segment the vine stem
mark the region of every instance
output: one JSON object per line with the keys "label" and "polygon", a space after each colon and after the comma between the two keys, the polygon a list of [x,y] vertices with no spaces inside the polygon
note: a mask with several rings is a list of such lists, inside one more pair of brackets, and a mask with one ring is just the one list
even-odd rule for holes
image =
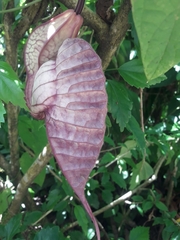
{"label": "vine stem", "polygon": [[18,7],[5,10],[0,11],[0,13],[7,13],[12,12],[26,8],[34,4],[43,1],[41,0],[35,0],[31,2],[26,4],[26,5]]}
{"label": "vine stem", "polygon": [[80,15],[84,6],[85,0],[78,0],[78,2],[76,6],[74,11],[75,11],[78,16],[79,13]]}

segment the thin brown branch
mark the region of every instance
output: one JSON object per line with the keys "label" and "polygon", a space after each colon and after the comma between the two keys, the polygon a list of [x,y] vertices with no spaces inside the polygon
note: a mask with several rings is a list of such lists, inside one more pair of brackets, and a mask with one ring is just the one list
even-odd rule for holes
{"label": "thin brown branch", "polygon": [[[130,11],[131,7],[130,0],[124,0],[121,6],[121,8],[119,12],[115,18],[111,26],[110,26],[101,19],[96,13],[92,12],[89,8],[85,6],[83,10],[81,15],[83,16],[84,20],[84,24],[90,27],[90,28],[94,29],[96,38],[99,44],[99,46],[97,51],[102,60],[102,65],[104,70],[106,69],[109,64],[119,45],[125,36],[127,31],[129,27],[128,19],[128,15]],[[61,0],[61,2],[69,8],[75,8],[77,1],[78,0]]]}
{"label": "thin brown branch", "polygon": [[18,212],[23,199],[24,199],[26,193],[28,188],[35,178],[41,171],[49,161],[52,156],[52,152],[50,147],[48,144],[43,150],[35,161],[31,166],[26,173],[22,178],[17,187],[16,193],[14,198],[11,204],[6,217],[6,221],[8,220]]}
{"label": "thin brown branch", "polygon": [[131,7],[130,0],[124,0],[122,3],[121,7],[111,26],[110,27],[109,31],[104,32],[100,39],[99,40],[99,47],[97,51],[102,60],[102,65],[104,70],[107,68],[110,62],[118,47],[124,38],[128,29],[129,29],[128,17],[129,11],[130,13]]}
{"label": "thin brown branch", "polygon": [[[7,112],[8,130],[9,139],[10,153],[10,158],[11,166],[10,164],[11,170],[11,176],[14,180],[18,175],[19,169],[19,154],[18,133],[18,128],[17,124],[18,120],[18,107],[14,106],[10,103],[8,103],[6,107]],[[17,41],[15,37],[14,39],[13,24],[15,19],[14,18],[14,14],[12,13],[8,13],[4,14],[4,27],[5,33],[4,38],[5,36],[6,50],[6,60],[12,67],[16,72],[17,64]],[[7,8],[13,8],[14,4],[14,1],[9,1]]]}

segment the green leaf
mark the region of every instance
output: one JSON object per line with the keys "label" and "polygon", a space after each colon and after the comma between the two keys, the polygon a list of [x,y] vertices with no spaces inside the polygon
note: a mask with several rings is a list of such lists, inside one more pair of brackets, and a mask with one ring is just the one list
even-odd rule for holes
{"label": "green leaf", "polygon": [[21,232],[21,229],[20,228],[22,215],[20,214],[15,215],[12,219],[11,217],[10,221],[6,224],[5,228],[6,236],[6,240],[12,240],[15,235],[20,232]]}
{"label": "green leaf", "polygon": [[119,124],[121,131],[123,131],[125,127],[131,116],[132,103],[129,99],[128,94],[125,87],[120,83],[113,80],[109,80],[107,83],[108,102],[109,105],[108,106],[109,112],[112,113],[113,118],[117,120],[115,121]]}
{"label": "green leaf", "polygon": [[6,111],[2,102],[1,100],[0,103],[0,123],[3,122],[4,122],[4,115],[6,112]]}
{"label": "green leaf", "polygon": [[5,227],[4,225],[0,225],[0,239],[6,239],[5,236],[6,236]]}
{"label": "green leaf", "polygon": [[7,188],[1,191],[0,192],[0,214],[4,213],[6,211],[12,200],[12,194],[10,189]]}
{"label": "green leaf", "polygon": [[163,203],[159,201],[155,203],[155,206],[159,209],[163,211],[168,211],[168,210],[167,206]]}
{"label": "green leaf", "polygon": [[134,59],[124,64],[119,68],[119,72],[120,74],[123,78],[129,85],[134,86],[137,88],[143,88],[148,87],[157,83],[159,83],[164,80],[167,78],[165,77],[167,76],[163,75],[151,80],[152,81],[148,82],[147,78],[144,72],[144,69],[142,63],[140,59]]}
{"label": "green leaf", "polygon": [[76,205],[75,204],[74,213],[75,215],[79,224],[82,228],[84,233],[87,234],[88,225],[88,221],[87,216],[83,207]]}
{"label": "green leaf", "polygon": [[148,240],[149,238],[149,227],[143,227],[139,226],[139,227],[134,228],[130,231],[129,240],[138,240],[136,239],[141,240]]}
{"label": "green leaf", "polygon": [[108,204],[112,202],[113,198],[112,192],[110,190],[106,190],[106,189],[102,191],[102,198],[106,204]]}
{"label": "green leaf", "polygon": [[47,199],[48,201],[47,205],[46,206],[46,211],[52,209],[55,205],[55,208],[57,204],[61,198],[61,193],[60,189],[54,189],[51,191],[50,192]]}
{"label": "green leaf", "polygon": [[49,227],[48,227],[44,229],[43,229],[37,233],[34,239],[35,240],[42,240],[46,239],[48,240],[55,239],[59,239],[64,240],[66,239],[63,235],[59,230],[59,227],[57,226],[55,226],[51,228]]}
{"label": "green leaf", "polygon": [[144,201],[142,205],[143,211],[146,212],[154,206],[152,205],[154,205],[152,201]]}
{"label": "green leaf", "polygon": [[151,1],[141,0],[132,0],[132,12],[135,25],[140,44],[142,61],[143,62],[144,70],[148,80],[149,81],[163,74],[164,73],[180,61],[180,44],[179,46],[180,33],[179,28],[180,24],[180,20],[179,16],[180,8],[179,0],[175,0],[171,1],[167,0],[155,0]]}
{"label": "green leaf", "polygon": [[90,192],[90,196],[89,193],[87,197],[88,202],[90,202],[92,207],[96,209],[98,209],[100,204],[97,194],[93,193],[95,192]]}
{"label": "green leaf", "polygon": [[18,123],[18,127],[19,135],[24,143],[31,149],[34,151],[35,155],[39,154],[47,143],[47,138],[45,126],[43,121],[38,121],[27,116],[20,116],[19,119]]}
{"label": "green leaf", "polygon": [[15,105],[18,106],[19,106],[27,110],[28,110],[24,98],[24,94],[20,87],[20,83],[18,77],[9,64],[5,62],[0,61],[0,99],[7,103],[10,102]]}
{"label": "green leaf", "polygon": [[132,200],[136,202],[143,202],[144,200],[144,198],[140,195],[134,195],[136,196],[132,196]]}
{"label": "green leaf", "polygon": [[121,150],[119,155],[116,156],[118,157],[118,156],[122,159],[125,158],[130,158],[132,157],[131,150],[136,148],[137,144],[134,140],[127,140],[124,144],[124,146],[122,146]]}
{"label": "green leaf", "polygon": [[112,172],[111,175],[111,177],[114,183],[115,182],[117,184],[119,184],[117,185],[124,189],[126,189],[126,183],[124,179],[123,178],[122,174],[116,173],[117,172]]}
{"label": "green leaf", "polygon": [[142,151],[143,152],[145,148],[146,144],[144,134],[135,118],[132,115],[131,118],[130,118],[128,123],[126,127],[130,132],[132,132],[133,135],[137,143],[137,144]]}
{"label": "green leaf", "polygon": [[28,227],[35,222],[41,217],[42,217],[43,213],[39,211],[35,211],[33,212],[26,212],[26,214],[23,221],[23,225],[26,229],[27,225]]}
{"label": "green leaf", "polygon": [[153,169],[146,161],[142,161],[140,162],[135,166],[137,167],[133,169],[133,175],[130,182],[130,187],[131,191],[133,189],[138,185],[139,185],[142,180],[147,180],[153,173]]}
{"label": "green leaf", "polygon": [[105,165],[105,164],[109,163],[115,159],[114,155],[109,152],[105,153],[101,159],[101,163],[100,161],[101,165]]}
{"label": "green leaf", "polygon": [[[24,153],[23,154],[20,159],[20,166],[23,173],[25,174],[32,164],[34,162],[35,158],[33,158],[26,152]],[[39,184],[37,185],[41,186],[43,185],[46,173],[45,170],[45,166],[34,180],[33,182]]]}

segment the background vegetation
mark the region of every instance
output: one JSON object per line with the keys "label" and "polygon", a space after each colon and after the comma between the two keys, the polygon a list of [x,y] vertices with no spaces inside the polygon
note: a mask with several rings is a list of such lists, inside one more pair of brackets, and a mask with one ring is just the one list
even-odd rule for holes
{"label": "background vegetation", "polygon": [[[179,213],[180,191],[180,130],[180,104],[180,71],[180,43],[180,4],[179,0],[161,0],[157,1],[135,0],[114,1],[108,0],[86,0],[86,5],[83,11],[84,23],[80,33],[80,37],[91,43],[94,48],[102,59],[102,65],[107,79],[106,86],[108,97],[108,112],[106,120],[107,127],[103,146],[97,164],[91,174],[85,190],[87,199],[96,216],[101,228],[102,239],[113,240],[180,239],[180,217]],[[24,100],[24,90],[26,74],[23,59],[23,50],[28,37],[34,27],[56,15],[68,8],[74,8],[76,0],[33,0],[1,0],[0,5],[0,212],[1,216],[0,239],[58,239],[65,240],[93,239],[95,234],[91,222],[57,166],[47,141],[46,128],[43,121],[37,121],[30,116]]]}

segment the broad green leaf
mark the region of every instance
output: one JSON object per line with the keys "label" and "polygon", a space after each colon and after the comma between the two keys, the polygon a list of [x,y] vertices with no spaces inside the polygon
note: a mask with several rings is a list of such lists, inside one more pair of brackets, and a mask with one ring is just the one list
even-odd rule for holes
{"label": "broad green leaf", "polygon": [[135,118],[132,115],[131,118],[130,118],[128,123],[126,127],[130,132],[132,132],[133,135],[137,143],[137,144],[142,151],[143,152],[145,148],[146,144],[144,134]]}
{"label": "broad green leaf", "polygon": [[90,192],[90,194],[88,194],[87,198],[88,202],[90,202],[92,207],[96,209],[98,209],[100,204],[97,194],[93,193],[95,192]]}
{"label": "broad green leaf", "polygon": [[15,238],[13,238],[17,233],[21,232],[20,225],[21,227],[21,221],[22,215],[20,214],[15,215],[12,219],[11,217],[10,221],[6,224],[5,228],[6,236],[6,240],[12,240]]}
{"label": "broad green leaf", "polygon": [[69,237],[66,239],[71,240],[87,240],[87,237],[81,232],[83,231],[72,230],[74,231],[70,231],[69,233],[70,239]]}
{"label": "broad green leaf", "polygon": [[134,228],[130,231],[129,240],[146,240],[150,239],[149,236],[149,227],[143,227],[139,226],[135,228]]}
{"label": "broad green leaf", "polygon": [[62,212],[64,209],[67,209],[68,201],[66,200],[64,201],[62,201],[57,204],[53,209],[56,211]]}
{"label": "broad green leaf", "polygon": [[131,150],[135,148],[137,145],[137,143],[133,140],[128,140],[123,144],[125,145],[121,147],[121,149],[120,154],[116,157],[120,156],[118,157],[121,157],[122,160],[124,156],[126,158],[131,158],[132,154],[131,155]]}
{"label": "broad green leaf", "polygon": [[6,234],[5,231],[5,226],[4,225],[0,225],[0,239],[5,239]]}
{"label": "broad green leaf", "polygon": [[9,64],[5,62],[0,61],[0,99],[7,103],[10,102],[15,105],[18,106],[19,106],[27,110],[27,107],[24,98],[24,94],[20,87],[20,83],[18,77]]}
{"label": "broad green leaf", "polygon": [[72,189],[67,181],[63,176],[62,179],[62,187],[64,191],[66,194],[66,195],[73,196],[73,194],[74,194]]}
{"label": "broad green leaf", "polygon": [[110,174],[108,173],[104,173],[101,178],[101,185],[106,187],[106,185],[109,181],[110,177]]}
{"label": "broad green leaf", "polygon": [[112,202],[113,198],[112,192],[110,190],[106,190],[106,189],[102,191],[102,196],[101,194],[102,198],[106,204],[108,204]]}
{"label": "broad green leaf", "polygon": [[163,211],[168,211],[168,210],[167,206],[163,203],[159,201],[155,203],[155,206],[159,209]]}
{"label": "broad green leaf", "polygon": [[136,196],[132,196],[132,200],[136,202],[143,202],[144,200],[144,198],[140,195],[134,195]]}
{"label": "broad green leaf", "polygon": [[4,115],[6,112],[6,111],[2,102],[1,100],[0,103],[0,123],[3,122],[4,122]]}
{"label": "broad green leaf", "polygon": [[152,81],[148,82],[147,78],[144,72],[144,69],[142,63],[139,59],[134,59],[124,64],[119,68],[119,72],[120,74],[123,78],[129,85],[134,86],[137,88],[143,88],[148,87],[157,83],[159,83],[164,80],[167,78],[165,77],[167,76],[163,75],[151,80]]}
{"label": "broad green leaf", "polygon": [[179,15],[180,9],[180,4],[179,0],[171,0],[173,1],[165,0],[154,0],[150,1],[144,0],[131,0],[132,6],[132,11],[134,22],[139,40],[140,44],[141,54],[144,70],[148,80],[148,82],[164,73],[180,61],[180,43],[179,45],[180,33],[179,29],[180,27],[180,19]]}
{"label": "broad green leaf", "polygon": [[154,206],[153,202],[151,201],[144,201],[142,205],[143,211],[146,212]]}
{"label": "broad green leaf", "polygon": [[34,211],[32,212],[26,212],[26,214],[23,221],[23,226],[26,228],[35,222],[41,217],[42,217],[43,213],[39,211]]}
{"label": "broad green leaf", "polygon": [[76,205],[74,209],[74,211],[75,217],[76,217],[79,224],[82,228],[84,233],[86,234],[87,233],[88,225],[88,219],[86,214],[84,208],[83,208],[80,206]]}
{"label": "broad green leaf", "polygon": [[4,213],[6,211],[10,204],[12,200],[12,195],[11,190],[7,188],[8,189],[5,189],[1,191],[0,192],[0,214]]}
{"label": "broad green leaf", "polygon": [[[26,152],[24,153],[23,154],[20,159],[20,166],[23,173],[25,174],[32,164],[34,162],[35,158],[33,158]],[[45,167],[44,167],[39,174],[34,180],[33,182],[38,184],[39,186],[43,186],[42,185],[44,182],[45,176],[46,174]]]}
{"label": "broad green leaf", "polygon": [[109,105],[108,106],[109,112],[111,112],[113,117],[119,125],[120,126],[120,130],[123,131],[128,121],[131,116],[132,102],[129,100],[127,92],[124,86],[120,83],[113,80],[109,80],[107,83],[108,102]]}
{"label": "broad green leaf", "polygon": [[103,165],[107,164],[114,160],[115,159],[114,155],[109,152],[105,153],[101,159],[100,164]]}
{"label": "broad green leaf", "polygon": [[46,205],[46,210],[49,210],[53,208],[54,206],[55,208],[57,204],[61,198],[61,193],[60,189],[54,189],[51,191],[50,192],[47,199],[48,201],[48,203]]}
{"label": "broad green leaf", "polygon": [[117,184],[119,184],[117,185],[124,189],[126,189],[126,183],[124,179],[123,178],[122,174],[116,173],[117,172],[112,172],[111,175],[111,177],[114,183],[115,182]]}
{"label": "broad green leaf", "polygon": [[57,226],[55,226],[51,228],[49,227],[43,229],[38,232],[35,237],[34,240],[45,240],[45,239],[49,240],[53,239],[51,240],[59,239],[64,240],[66,239],[63,235],[59,230],[59,227]]}
{"label": "broad green leaf", "polygon": [[34,119],[30,118],[26,116],[20,116],[19,119],[18,123],[18,127],[19,135],[24,143],[31,149],[34,151],[35,155],[39,154],[47,143],[47,138],[45,126],[43,121],[38,121]]}
{"label": "broad green leaf", "polygon": [[90,190],[94,190],[98,188],[99,186],[99,182],[97,181],[98,180],[90,179],[88,183]]}
{"label": "broad green leaf", "polygon": [[134,189],[137,185],[139,185],[142,180],[146,180],[147,179],[153,174],[153,170],[151,166],[145,161],[143,161],[139,162],[136,166],[137,167],[133,169],[133,175],[130,182],[130,189]]}

